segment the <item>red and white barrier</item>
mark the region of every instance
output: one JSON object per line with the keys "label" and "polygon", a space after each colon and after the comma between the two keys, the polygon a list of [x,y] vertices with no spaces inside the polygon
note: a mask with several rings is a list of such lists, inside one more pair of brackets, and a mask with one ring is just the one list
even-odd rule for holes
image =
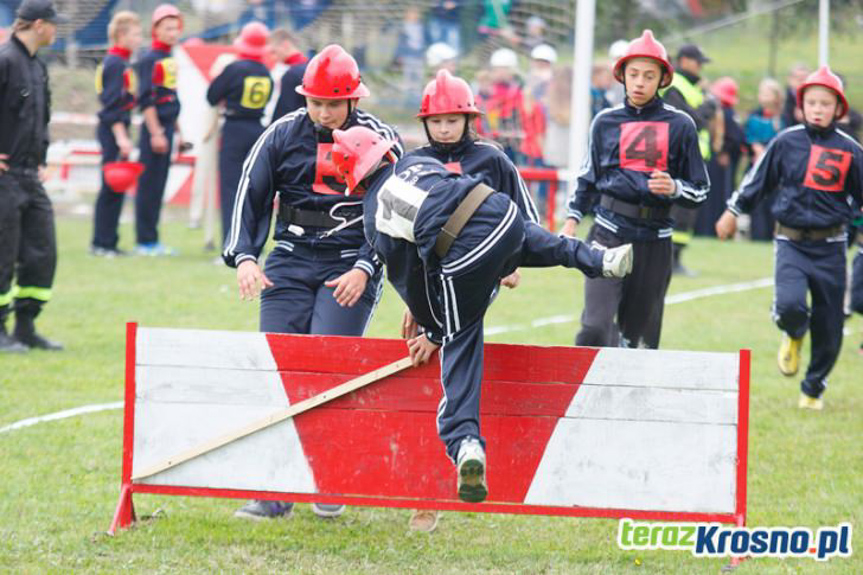
{"label": "red and white barrier", "polygon": [[407,348],[401,340],[142,328],[130,323],[127,330],[126,404],[121,497],[110,532],[133,522],[132,493],[143,493],[265,499],[449,510],[745,523],[749,354],[527,346],[487,344],[481,410],[481,428],[487,440],[489,500],[480,504],[466,504],[456,499],[455,472],[436,433],[435,417],[441,394],[438,364],[407,369],[324,404],[154,474],[150,471],[187,450],[206,444],[404,356]]}

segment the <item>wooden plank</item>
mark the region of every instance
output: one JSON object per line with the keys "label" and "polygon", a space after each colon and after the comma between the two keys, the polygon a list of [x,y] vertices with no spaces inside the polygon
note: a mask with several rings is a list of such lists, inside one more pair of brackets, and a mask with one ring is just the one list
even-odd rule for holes
{"label": "wooden plank", "polygon": [[139,328],[137,343],[137,365],[173,366],[191,366],[222,369],[265,370],[271,371],[277,369],[265,335],[260,333],[154,328]]}
{"label": "wooden plank", "polygon": [[272,408],[287,405],[287,399],[282,380],[276,372],[244,370],[231,370],[215,368],[140,365],[136,369],[138,384],[136,394],[137,402],[190,403],[220,405],[257,405]]}

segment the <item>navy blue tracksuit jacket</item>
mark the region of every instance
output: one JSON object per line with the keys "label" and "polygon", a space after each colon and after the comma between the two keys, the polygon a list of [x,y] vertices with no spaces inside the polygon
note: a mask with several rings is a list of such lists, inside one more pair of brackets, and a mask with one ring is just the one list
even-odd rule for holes
{"label": "navy blue tracksuit jacket", "polygon": [[524,219],[539,224],[539,215],[528,189],[514,164],[496,145],[479,140],[466,139],[446,152],[436,149],[431,145],[422,146],[411,151],[407,155],[433,158],[443,163],[446,168],[454,173],[481,177],[481,181],[497,191],[507,194],[516,205]]}
{"label": "navy blue tracksuit jacket", "polygon": [[[775,295],[773,313],[778,326],[792,337],[801,338],[810,330],[812,338],[812,357],[800,389],[810,397],[819,397],[825,390],[828,376],[841,350],[843,323],[843,303],[846,281],[846,249],[847,235],[844,228],[863,204],[863,148],[849,136],[832,126],[826,129],[798,124],[784,130],[775,137],[728,202],[728,209],[736,215],[750,212],[761,200],[772,202],[772,214],[780,225],[803,232],[834,230],[833,236],[817,240],[806,239],[792,240],[780,230],[776,237]],[[811,293],[811,308],[807,301],[807,293]]]}
{"label": "navy blue tracksuit jacket", "polygon": [[[616,213],[599,205],[600,196],[605,195],[620,201],[645,207],[662,208],[677,204],[692,208],[706,200],[710,184],[708,175],[698,147],[698,137],[694,121],[687,115],[657,97],[641,109],[633,106],[628,102],[602,111],[593,119],[590,129],[587,155],[578,175],[578,182],[568,205],[568,216],[580,221],[584,215],[595,212],[596,224],[608,230],[625,242],[656,240],[671,237],[674,221],[669,217],[654,219],[636,219]],[[660,196],[650,192],[647,183],[654,169],[667,172],[677,183],[677,192],[673,197]]]}

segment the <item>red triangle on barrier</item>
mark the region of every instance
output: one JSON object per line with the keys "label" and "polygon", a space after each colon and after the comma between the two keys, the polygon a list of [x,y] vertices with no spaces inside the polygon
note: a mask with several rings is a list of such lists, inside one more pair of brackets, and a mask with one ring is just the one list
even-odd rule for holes
{"label": "red triangle on barrier", "polygon": [[[436,432],[436,414],[441,395],[439,367],[436,363],[396,374],[296,417],[294,422],[320,493],[402,498],[456,499],[454,469]],[[481,430],[487,441],[489,501],[522,503],[559,418],[565,414],[596,355],[597,349],[512,346],[496,344],[486,347],[480,417]],[[355,338],[267,335],[289,401],[293,404],[407,355],[405,343],[399,340],[363,340],[360,346]]]}

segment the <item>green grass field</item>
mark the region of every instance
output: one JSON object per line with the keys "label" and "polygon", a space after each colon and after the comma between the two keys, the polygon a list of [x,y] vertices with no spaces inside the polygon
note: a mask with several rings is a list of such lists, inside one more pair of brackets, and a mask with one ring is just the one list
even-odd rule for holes
{"label": "green grass field", "polygon": [[[82,572],[209,573],[218,572],[387,573],[716,573],[727,559],[697,559],[684,552],[623,552],[616,547],[617,521],[603,520],[446,513],[433,535],[408,533],[406,510],[351,508],[340,519],[325,522],[314,517],[307,506],[300,506],[292,519],[254,524],[232,518],[237,501],[140,495],[134,498],[139,516],[154,516],[113,538],[104,535],[114,511],[120,479],[122,416],[118,409],[45,423],[0,434],[0,573]],[[181,249],[181,255],[171,259],[95,259],[85,254],[91,231],[89,220],[64,218],[59,221],[60,260],[54,299],[39,324],[45,333],[66,343],[66,352],[0,358],[0,428],[21,419],[88,404],[118,401],[123,395],[125,322],[135,320],[142,325],[255,331],[258,304],[238,301],[232,270],[212,264],[213,255],[202,252],[201,234],[174,222],[164,226],[165,241]],[[752,526],[817,526],[851,522],[858,530],[863,523],[863,417],[863,357],[856,353],[863,335],[863,318],[850,319],[842,355],[832,377],[824,413],[800,412],[796,407],[799,380],[780,377],[774,361],[779,334],[768,318],[772,289],[763,288],[667,306],[663,348],[728,351],[753,349],[748,523]],[[581,312],[583,282],[579,273],[562,270],[527,270],[519,289],[501,294],[489,315],[486,326],[529,325],[532,319]],[[772,246],[718,242],[701,240],[689,250],[687,263],[699,272],[698,278],[673,279],[671,294],[772,276]],[[745,562],[738,573],[863,573],[863,560],[859,555],[822,564],[806,559],[760,559]],[[578,324],[574,322],[514,331],[489,338],[500,342],[569,345]],[[387,290],[368,335],[394,338],[403,305]],[[124,245],[130,245],[131,228],[123,226]]]}

